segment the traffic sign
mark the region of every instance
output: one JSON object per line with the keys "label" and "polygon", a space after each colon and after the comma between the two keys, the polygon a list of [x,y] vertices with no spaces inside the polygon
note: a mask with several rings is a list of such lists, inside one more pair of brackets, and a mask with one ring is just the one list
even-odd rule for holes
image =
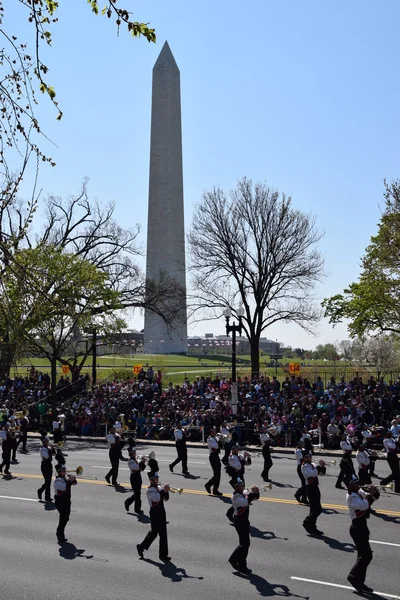
{"label": "traffic sign", "polygon": [[62,371],[63,375],[68,375],[68,374],[70,370],[68,365],[64,364],[62,366]]}
{"label": "traffic sign", "polygon": [[300,375],[300,363],[289,363],[289,373],[292,375]]}
{"label": "traffic sign", "polygon": [[134,375],[138,375],[142,368],[142,365],[134,365],[133,367],[133,371]]}
{"label": "traffic sign", "polygon": [[270,359],[275,360],[279,360],[283,358],[283,355],[281,354],[270,354]]}

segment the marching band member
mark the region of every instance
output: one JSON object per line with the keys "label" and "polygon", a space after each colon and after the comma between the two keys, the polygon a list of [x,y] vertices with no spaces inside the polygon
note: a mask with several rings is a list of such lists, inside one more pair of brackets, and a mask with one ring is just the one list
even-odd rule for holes
{"label": "marching band member", "polygon": [[232,502],[234,513],[234,525],[239,537],[239,544],[229,558],[229,562],[236,571],[245,574],[250,574],[253,572],[247,566],[247,558],[250,545],[250,537],[249,506],[253,500],[259,500],[259,491],[257,487],[253,486],[250,493],[246,490],[242,479],[237,478],[234,487],[234,491],[232,495]]}
{"label": "marching band member", "polygon": [[28,452],[27,449],[27,434],[29,422],[29,420],[27,416],[23,415],[21,419],[18,420],[18,424],[20,428],[20,434],[19,438],[17,442],[17,448],[21,442],[22,444],[22,448],[21,452],[26,454]]}
{"label": "marching band member", "polygon": [[371,494],[360,488],[360,483],[354,474],[346,480],[348,489],[346,499],[352,523],[350,527],[350,534],[357,548],[357,559],[347,578],[353,587],[359,592],[373,592],[372,588],[365,585],[365,581],[367,568],[372,559],[372,553],[369,542],[369,531],[366,519],[369,518],[370,507],[373,502],[379,498],[379,491],[373,486],[371,486]]}
{"label": "marching band member", "polygon": [[301,469],[306,482],[307,496],[309,500],[310,508],[309,514],[303,522],[304,529],[311,535],[323,535],[323,532],[317,529],[316,525],[317,517],[322,513],[321,500],[321,496],[319,486],[318,475],[323,468],[320,464],[318,466],[311,462],[311,456],[305,449],[303,452],[303,463]]}
{"label": "marching band member", "polygon": [[129,507],[134,501],[135,503],[134,509],[136,514],[141,514],[144,512],[141,509],[141,490],[142,482],[141,471],[144,471],[146,466],[145,457],[141,457],[139,462],[136,457],[136,450],[132,449],[130,453],[130,458],[127,463],[128,467],[130,470],[130,480],[131,486],[133,493],[130,498],[126,499],[124,504],[126,511],[129,511]]}
{"label": "marching band member", "polygon": [[57,476],[59,468],[63,465],[65,466],[66,464],[66,460],[61,448],[57,448],[56,450],[55,457],[56,463],[54,467]]}
{"label": "marching band member", "polygon": [[[248,455],[246,456],[247,453],[239,454],[239,447],[237,443],[236,445],[232,446],[231,453],[229,457],[228,465],[226,468],[226,472],[231,478],[229,482],[234,489],[238,478],[239,478],[244,482],[245,465],[247,460],[247,464],[251,464],[251,459]],[[233,524],[234,520],[234,508],[233,506],[228,509],[226,515],[227,517]]]}
{"label": "marching band member", "polygon": [[356,454],[356,458],[358,465],[358,478],[361,485],[367,485],[372,483],[371,478],[369,472],[370,459],[368,454],[365,450],[364,444],[360,443]]}
{"label": "marching band member", "polygon": [[[20,462],[17,460],[16,451],[17,453],[18,442],[19,436],[15,431],[15,427],[17,426],[17,421],[13,415],[13,419],[10,432],[11,436],[11,450],[12,456],[11,460],[14,464]],[[18,439],[17,440],[17,435],[18,435]]]}
{"label": "marching band member", "polygon": [[67,541],[64,533],[65,527],[69,520],[71,509],[71,486],[78,484],[76,479],[72,474],[67,473],[66,466],[63,465],[59,467],[58,476],[54,481],[55,501],[55,506],[59,513],[59,523],[56,532],[58,542],[63,543]]}
{"label": "marching band member", "polygon": [[116,433],[114,428],[112,427],[106,437],[107,442],[109,449],[109,457],[111,465],[111,469],[110,470],[105,477],[108,484],[115,486],[119,486],[117,479],[118,479],[119,463],[121,455],[121,447],[123,444],[119,435]]}
{"label": "marching band member", "polygon": [[366,424],[364,424],[361,432],[362,436],[362,444],[363,442],[365,452],[368,454],[370,460],[369,469],[369,473],[370,477],[375,476],[375,472],[376,454],[373,450],[372,445],[373,435]]}
{"label": "marching band member", "polygon": [[302,444],[303,443],[299,442],[295,451],[295,455],[297,462],[297,473],[299,477],[301,482],[301,486],[294,495],[296,499],[299,503],[307,504],[308,502],[307,498],[306,485],[304,477],[301,470],[303,462],[303,453]]}
{"label": "marching band member", "polygon": [[53,447],[49,445],[49,440],[46,436],[42,441],[42,447],[40,448],[41,464],[41,471],[44,479],[44,483],[37,491],[38,499],[42,501],[42,495],[45,491],[45,502],[52,502],[51,493],[52,467],[52,456],[56,453]]}
{"label": "marching band member", "polygon": [[10,467],[12,447],[12,438],[11,433],[9,429],[9,425],[7,422],[3,422],[2,427],[0,431],[0,438],[2,441],[2,462],[0,465],[0,473],[3,473],[3,467],[5,468],[4,473],[7,476],[11,476]]}
{"label": "marching band member", "polygon": [[213,471],[213,477],[205,484],[205,488],[210,495],[211,493],[211,488],[213,488],[213,495],[220,496],[224,495],[218,489],[220,484],[221,472],[221,462],[219,456],[220,449],[221,443],[216,437],[216,431],[214,427],[210,429],[210,434],[207,440],[207,442],[210,454],[209,455],[209,460],[211,467]]}
{"label": "marching band member", "polygon": [[166,563],[172,559],[168,556],[168,544],[166,520],[166,514],[164,505],[164,501],[168,501],[169,497],[169,487],[166,483],[163,488],[159,483],[159,476],[157,472],[148,472],[150,484],[147,490],[147,498],[149,502],[150,510],[150,515],[151,529],[141,544],[137,544],[137,552],[142,559],[144,550],[148,550],[150,546],[159,534],[159,558]]}
{"label": "marching band member", "polygon": [[261,429],[260,437],[260,441],[262,448],[262,453],[264,460],[264,468],[261,474],[261,476],[265,482],[270,482],[269,475],[269,469],[273,466],[273,462],[271,458],[270,444],[271,440],[269,435],[264,425]]}
{"label": "marching band member", "polygon": [[394,492],[400,493],[400,474],[399,459],[397,455],[397,446],[396,442],[393,438],[393,433],[390,431],[388,431],[385,438],[383,442],[385,450],[387,453],[387,461],[389,466],[391,470],[391,475],[387,477],[380,481],[380,485],[386,485],[392,481],[394,481]]}
{"label": "marching band member", "polygon": [[53,438],[54,444],[58,444],[62,442],[63,441],[63,437],[60,424],[59,419],[60,418],[56,417],[52,423],[53,431]]}
{"label": "marching band member", "polygon": [[148,465],[150,472],[159,472],[158,463],[158,462],[155,457],[155,453],[154,452],[150,452],[149,454]]}
{"label": "marching band member", "polygon": [[352,458],[352,445],[346,436],[344,435],[340,443],[340,447],[343,451],[343,455],[339,465],[340,467],[340,471],[335,487],[339,489],[345,489],[342,485],[344,478],[348,478],[353,474],[355,474]]}
{"label": "marching band member", "polygon": [[[224,440],[225,438],[224,447],[224,455],[221,461],[224,465],[227,465],[232,445],[232,436],[229,430],[225,421],[224,421],[220,429],[221,436]],[[228,438],[230,438],[229,440],[228,442]]]}
{"label": "marching band member", "polygon": [[187,463],[187,457],[186,436],[186,432],[182,430],[182,424],[178,423],[174,432],[174,436],[176,444],[177,454],[177,459],[172,463],[168,466],[172,474],[173,468],[180,462],[182,462],[182,474],[189,474]]}

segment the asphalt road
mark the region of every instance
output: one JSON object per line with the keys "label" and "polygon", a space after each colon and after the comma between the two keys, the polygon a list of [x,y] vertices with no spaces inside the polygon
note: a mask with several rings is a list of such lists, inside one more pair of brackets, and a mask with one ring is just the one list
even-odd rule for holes
{"label": "asphalt road", "polygon": [[[134,598],[192,600],[208,598],[228,599],[282,596],[288,598],[336,600],[357,597],[345,578],[356,556],[348,531],[350,520],[345,505],[345,492],[334,488],[338,467],[328,467],[328,475],[320,478],[324,511],[318,521],[318,527],[326,533],[319,539],[308,536],[300,524],[309,510],[295,501],[293,495],[298,484],[295,457],[273,454],[274,466],[270,473],[275,484],[272,490],[262,493],[262,498],[251,507],[252,539],[247,563],[254,573],[248,578],[234,573],[227,560],[237,542],[237,534],[224,515],[230,504],[230,487],[224,471],[220,488],[226,495],[222,499],[208,496],[203,487],[211,472],[206,449],[189,449],[189,467],[192,477],[183,477],[178,466],[172,475],[167,466],[176,455],[173,447],[156,448],[162,481],[185,490],[182,495],[172,494],[167,505],[169,547],[172,563],[165,565],[158,560],[158,540],[141,561],[135,547],[149,531],[148,508],[144,490],[142,496],[145,515],[139,518],[133,513],[126,513],[123,502],[129,492],[129,471],[122,461],[119,480],[123,486],[117,491],[103,480],[109,466],[107,450],[80,443],[69,443],[68,468],[83,465],[84,474],[98,477],[98,481],[81,479],[73,491],[71,519],[66,530],[67,544],[59,546],[54,535],[59,515],[54,507],[37,501],[36,489],[41,485],[39,443],[32,440],[29,455],[17,455],[21,463],[12,466],[13,479],[0,479],[1,568],[0,597],[9,600],[28,600]],[[368,570],[367,582],[381,593],[368,596],[372,598],[400,598],[399,567],[400,561],[400,496],[383,493],[369,522],[372,544],[374,558]],[[246,484],[261,484],[262,458],[255,458],[251,467],[246,470]],[[377,472],[382,476],[389,472],[385,461],[378,461]],[[146,454],[155,447],[142,447]]]}

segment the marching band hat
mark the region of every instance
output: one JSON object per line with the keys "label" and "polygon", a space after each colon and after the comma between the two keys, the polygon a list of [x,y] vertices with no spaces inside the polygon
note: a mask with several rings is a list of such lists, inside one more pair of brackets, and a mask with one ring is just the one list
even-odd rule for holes
{"label": "marching band hat", "polygon": [[152,471],[148,472],[148,476],[150,480],[154,478],[159,478],[159,473],[157,472],[150,472]]}
{"label": "marching band hat", "polygon": [[57,473],[59,473],[63,470],[66,470],[66,465],[64,464],[59,464],[61,465],[57,465],[56,470],[57,468]]}
{"label": "marching band hat", "polygon": [[303,448],[302,453],[303,458],[307,456],[310,456],[310,452],[308,450],[304,450]]}

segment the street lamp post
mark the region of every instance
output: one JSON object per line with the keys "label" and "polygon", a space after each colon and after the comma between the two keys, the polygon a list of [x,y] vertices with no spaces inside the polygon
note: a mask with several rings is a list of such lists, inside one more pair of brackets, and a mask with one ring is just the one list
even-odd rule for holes
{"label": "street lamp post", "polygon": [[226,320],[226,333],[228,337],[231,332],[232,334],[232,374],[231,395],[232,411],[235,416],[237,413],[238,389],[237,388],[236,363],[236,332],[240,336],[242,332],[242,319],[244,315],[244,310],[242,306],[239,306],[236,312],[239,320],[237,325],[234,321],[230,326],[230,319],[232,315],[231,309],[228,307],[224,308],[223,314]]}

